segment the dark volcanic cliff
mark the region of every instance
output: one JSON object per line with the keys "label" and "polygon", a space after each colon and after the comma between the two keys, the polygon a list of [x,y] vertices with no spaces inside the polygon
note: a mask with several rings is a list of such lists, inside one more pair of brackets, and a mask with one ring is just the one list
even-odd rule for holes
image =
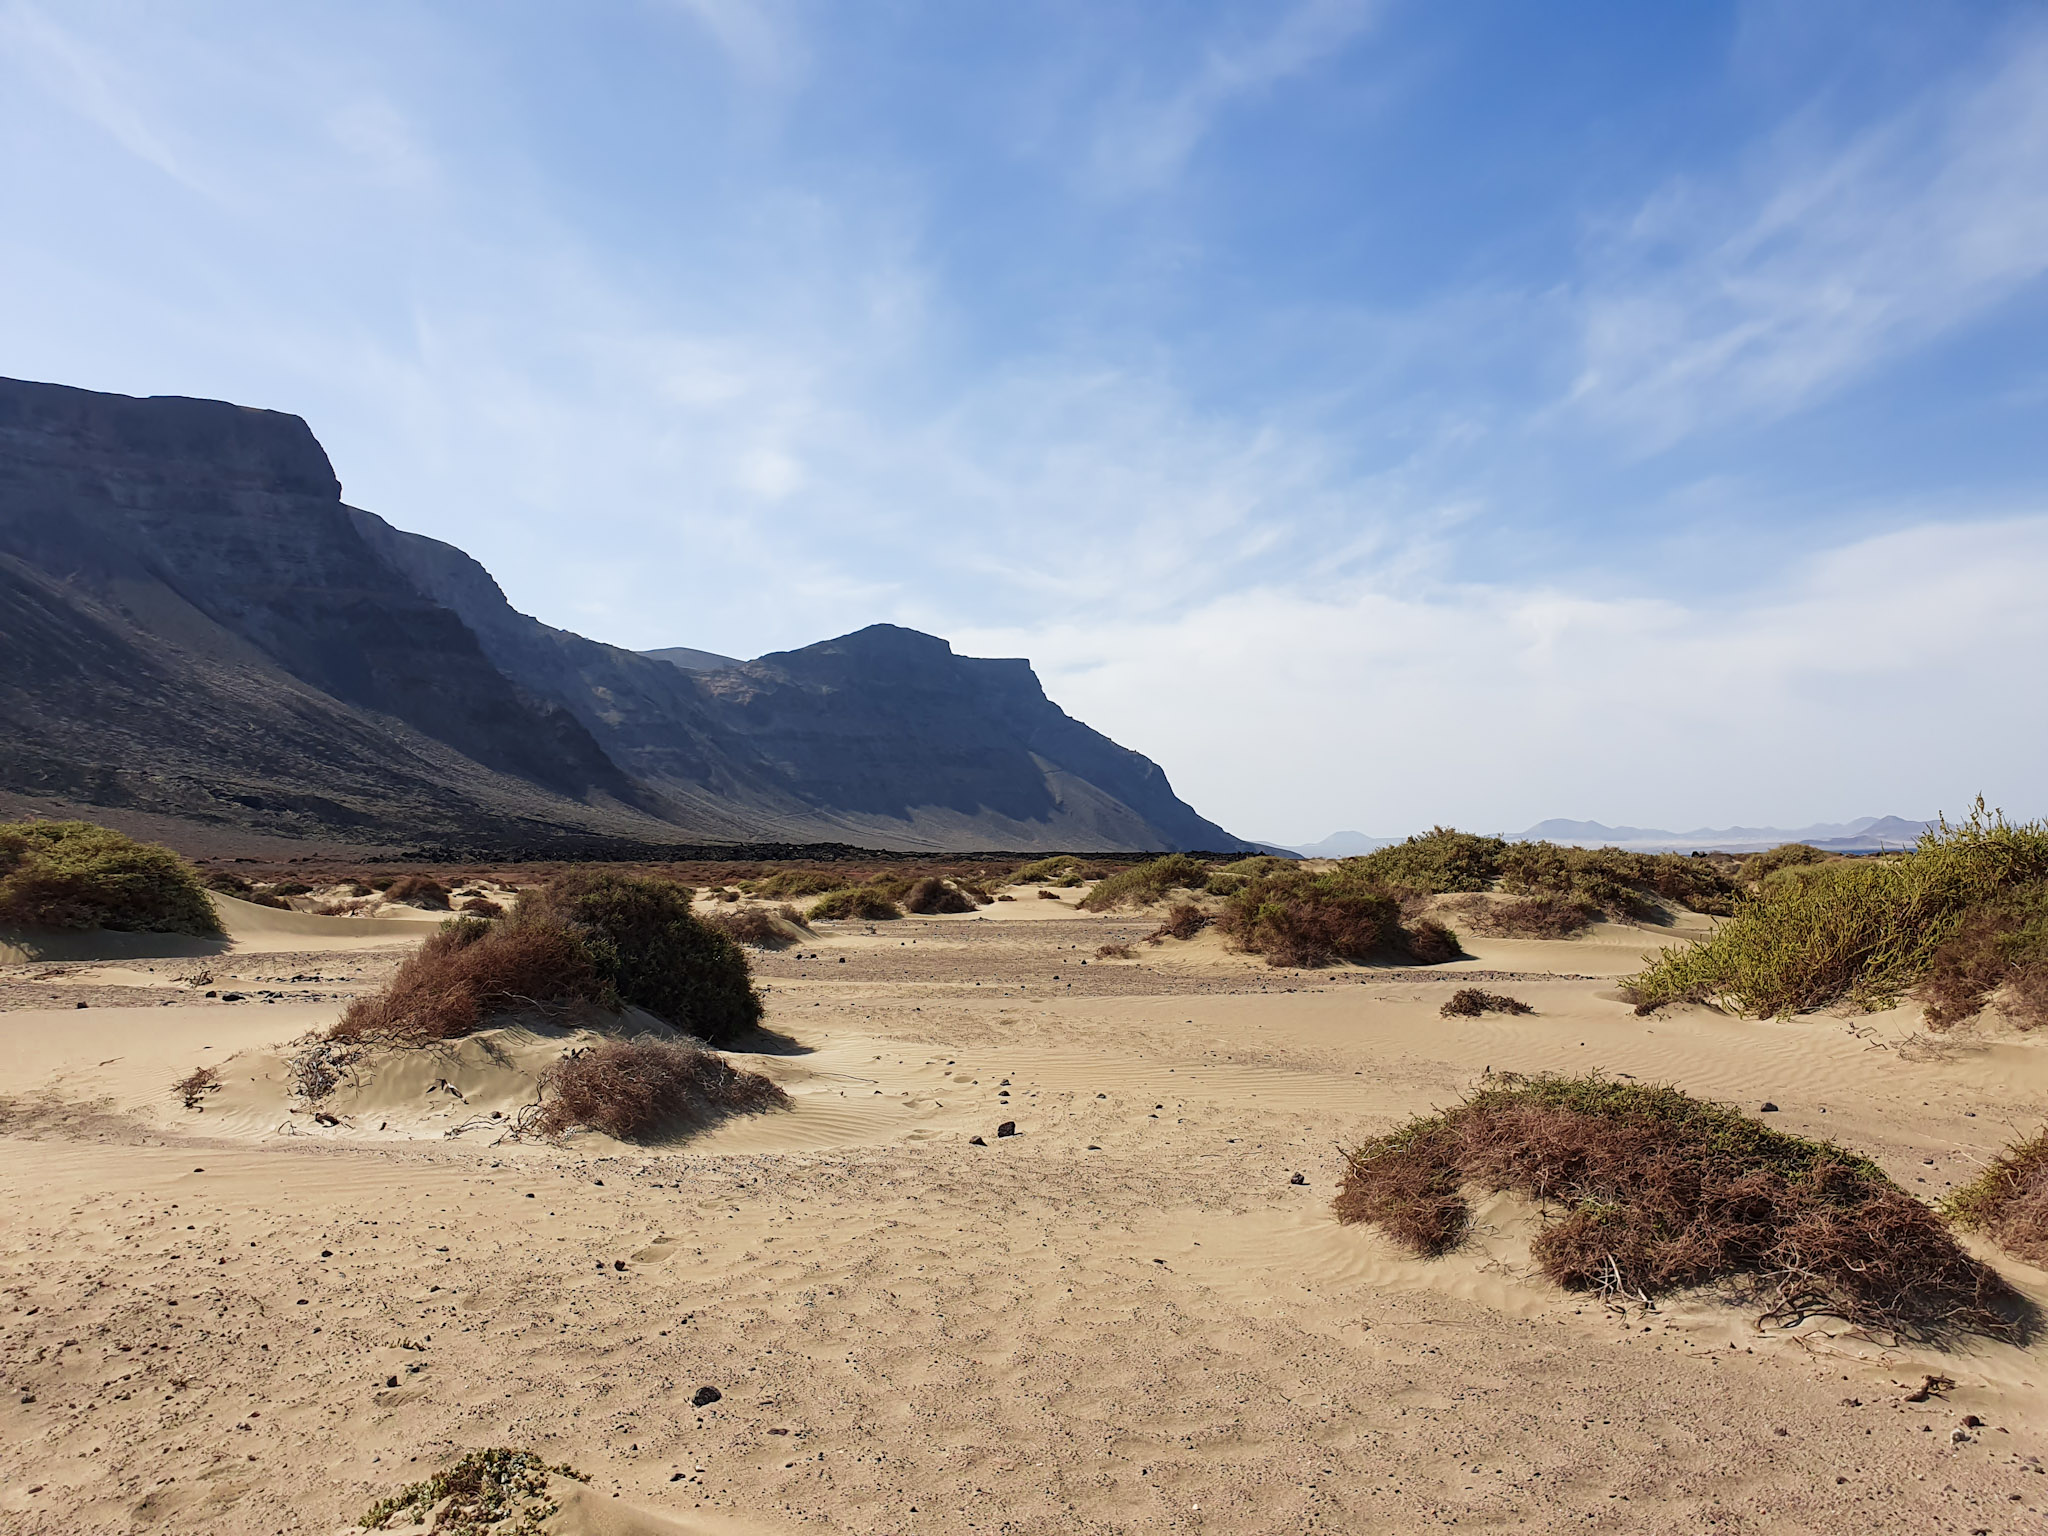
{"label": "dark volcanic cliff", "polygon": [[1179,802],[1157,766],[1069,718],[1045,697],[1027,662],[958,658],[942,640],[887,626],[708,673],[585,639],[516,613],[482,567],[460,551],[345,506],[325,453],[299,418],[211,401],[119,396],[0,380],[0,790],[292,834],[535,845],[585,835],[650,842],[837,841],[876,847],[1234,848],[1239,842]]}

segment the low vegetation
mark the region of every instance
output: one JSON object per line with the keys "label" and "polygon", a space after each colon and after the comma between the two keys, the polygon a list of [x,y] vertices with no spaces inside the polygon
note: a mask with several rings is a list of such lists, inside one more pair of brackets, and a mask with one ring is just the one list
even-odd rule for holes
{"label": "low vegetation", "polygon": [[781,949],[799,941],[806,929],[803,917],[794,907],[786,904],[772,913],[761,907],[749,906],[727,913],[715,913],[702,919],[709,927],[742,945],[767,949]]}
{"label": "low vegetation", "polygon": [[844,887],[844,877],[827,871],[784,868],[751,883],[751,894],[765,900],[784,901],[822,894]]}
{"label": "low vegetation", "polygon": [[1587,849],[1542,842],[1509,844],[1498,860],[1500,889],[1513,894],[1559,898],[1620,916],[1655,920],[1663,915],[1653,897],[1699,912],[1726,916],[1731,910],[1739,887],[1711,860],[1672,853],[1650,854],[1613,848]]}
{"label": "low vegetation", "polygon": [[1930,1024],[1942,1029],[1976,1013],[2000,986],[2012,990],[2020,1023],[2041,1018],[2039,1001],[2048,988],[2048,824],[2012,825],[1980,801],[1958,826],[1943,820],[1909,854],[1783,866],[1759,884],[1709,940],[1668,950],[1627,985],[1641,1012],[1675,1001],[1715,1001],[1747,1014],[1783,1017],[1840,1002],[1868,1009],[1889,1006],[1918,986],[1927,989]]}
{"label": "low vegetation", "polygon": [[673,1025],[714,1044],[728,1043],[758,1025],[763,1010],[744,952],[734,941],[700,923],[691,912],[691,889],[663,879],[588,869],[571,871],[522,895],[513,915],[513,926],[559,924],[583,946],[608,992],[617,1002],[642,1008]]}
{"label": "low vegetation", "polygon": [[1072,855],[1058,855],[1019,866],[1006,877],[1006,884],[1039,884],[1072,887],[1106,876],[1107,872],[1103,867]]}
{"label": "low vegetation", "polygon": [[1829,862],[1840,857],[1802,843],[1787,843],[1770,850],[1751,855],[1741,861],[1739,879],[1747,885],[1757,885],[1779,870]]}
{"label": "low vegetation", "polygon": [[409,874],[394,879],[382,892],[386,900],[420,907],[431,910],[447,910],[450,904],[448,888],[439,880],[427,875]]}
{"label": "low vegetation", "polygon": [[222,1085],[217,1068],[203,1066],[195,1068],[175,1083],[173,1089],[186,1109],[203,1111],[205,1095],[220,1091]]}
{"label": "low vegetation", "polygon": [[402,963],[391,981],[378,993],[352,999],[329,1035],[338,1040],[414,1045],[472,1035],[492,1017],[537,1004],[600,1003],[610,1000],[587,948],[561,924],[533,922],[498,924],[460,917],[446,922]]}
{"label": "low vegetation", "polygon": [[1489,993],[1480,988],[1459,988],[1440,1008],[1440,1017],[1478,1017],[1488,1013],[1499,1013],[1511,1015],[1527,1015],[1535,1013],[1533,1007],[1511,996]]}
{"label": "low vegetation", "polygon": [[1733,1109],[1693,1098],[1678,1090],[1589,1077],[1496,1078],[1450,1111],[1417,1119],[1350,1152],[1335,1211],[1342,1222],[1371,1222],[1418,1255],[1441,1255],[1459,1244],[1470,1220],[1463,1187],[1511,1193],[1558,1209],[1531,1245],[1541,1271],[1566,1289],[1639,1297],[1710,1283],[1729,1285],[1761,1308],[1764,1320],[1785,1325],[1823,1314],[1906,1339],[1937,1340],[1962,1332],[2017,1339],[2028,1330],[2025,1305],[1995,1272],[1963,1251],[1939,1215],[1891,1182],[1875,1165],[1835,1146],[1771,1131]]}
{"label": "low vegetation", "polygon": [[904,911],[921,915],[965,913],[975,911],[977,904],[971,895],[936,877],[928,876],[915,881],[900,899]]}
{"label": "low vegetation", "polygon": [[688,1046],[649,1040],[609,1040],[569,1055],[545,1073],[540,1084],[541,1112],[530,1129],[545,1137],[559,1137],[573,1130],[596,1131],[628,1142],[731,1115],[787,1106],[786,1094],[768,1078],[734,1068],[716,1053]]}
{"label": "low vegetation", "polygon": [[1382,887],[1403,889],[1433,895],[1485,891],[1499,878],[1501,859],[1509,846],[1502,838],[1465,833],[1439,827],[1366,855],[1343,861],[1342,867],[1355,867],[1356,877]]}
{"label": "low vegetation", "polygon": [[1365,860],[1348,860],[1329,870],[1315,871],[1293,866],[1255,879],[1227,901],[1215,922],[1237,948],[1262,955],[1274,966],[1316,967],[1339,961],[1432,964],[1463,957],[1456,935],[1432,919],[1408,916],[1400,895],[1374,882],[1363,868]]}
{"label": "low vegetation", "polygon": [[827,893],[810,908],[809,915],[811,919],[877,921],[898,919],[904,915],[901,909],[888,895],[871,886],[841,888]]}
{"label": "low vegetation", "polygon": [[2006,1149],[1975,1180],[1949,1197],[1944,1207],[1959,1226],[1979,1232],[2016,1255],[2038,1266],[2048,1266],[2048,1129]]}
{"label": "low vegetation", "polygon": [[223,931],[197,871],[171,851],[86,822],[31,821],[0,824],[0,926],[159,932],[216,938]]}
{"label": "low vegetation", "polygon": [[451,918],[403,963],[384,991],[352,1001],[331,1033],[334,1039],[416,1043],[471,1034],[493,1016],[535,1004],[589,1003],[610,1008],[633,1004],[712,1044],[730,1042],[760,1022],[762,1003],[740,945],[692,916],[689,889],[656,878],[577,870],[523,893],[510,918],[496,924],[470,918]]}
{"label": "low vegetation", "polygon": [[1201,861],[1184,854],[1174,853],[1126,869],[1100,880],[1078,903],[1081,908],[1092,911],[1107,911],[1126,906],[1149,905],[1163,900],[1174,890],[1202,891],[1210,880],[1210,868]]}
{"label": "low vegetation", "polygon": [[1503,899],[1477,894],[1449,898],[1445,910],[1453,914],[1462,927],[1486,936],[1552,940],[1569,938],[1605,916],[1596,904],[1578,895],[1550,894]]}
{"label": "low vegetation", "polygon": [[1120,942],[1104,943],[1098,947],[1095,957],[1099,959],[1134,959],[1135,952],[1130,944]]}
{"label": "low vegetation", "polygon": [[400,1515],[409,1526],[432,1522],[431,1531],[452,1536],[540,1536],[544,1522],[560,1510],[556,1501],[548,1497],[551,1480],[557,1476],[587,1483],[589,1478],[565,1465],[551,1465],[534,1452],[506,1448],[494,1448],[467,1453],[450,1468],[374,1504],[357,1522],[365,1530],[387,1530]]}
{"label": "low vegetation", "polygon": [[1192,903],[1179,903],[1170,908],[1157,929],[1147,937],[1147,942],[1157,944],[1167,938],[1191,940],[1212,923],[1210,915]]}

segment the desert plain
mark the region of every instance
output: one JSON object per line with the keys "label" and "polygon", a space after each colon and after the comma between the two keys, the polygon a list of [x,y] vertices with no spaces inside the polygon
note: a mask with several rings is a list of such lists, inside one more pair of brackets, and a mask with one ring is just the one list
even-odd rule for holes
{"label": "desert plain", "polygon": [[[1866,1335],[1823,1317],[1783,1330],[1710,1291],[1645,1303],[1561,1292],[1529,1260],[1536,1208],[1493,1197],[1459,1251],[1422,1261],[1330,1211],[1347,1147],[1504,1072],[1592,1071],[1673,1084],[1868,1155],[1910,1191],[1938,1196],[2048,1116],[2048,1062],[2038,1041],[1989,1025],[1933,1037],[1917,1007],[1760,1021],[1684,1006],[1639,1018],[1615,984],[1682,931],[1604,923],[1565,941],[1467,939],[1472,959],[1418,968],[1277,969],[1205,935],[1145,945],[1156,916],[1088,913],[1031,892],[972,914],[817,925],[813,941],[754,956],[769,1031],[735,1059],[780,1084],[790,1105],[647,1146],[585,1133],[555,1144],[505,1133],[558,1044],[549,1021],[513,1022],[338,1091],[323,1119],[291,1094],[289,1046],[384,980],[427,926],[274,912],[229,900],[226,945],[116,937],[0,968],[0,1369],[0,1526],[11,1532],[346,1532],[376,1500],[479,1447],[522,1446],[578,1471],[545,1529],[581,1533],[1402,1531],[1441,1527],[1588,1531],[2034,1531],[2048,1502],[2048,1346],[1963,1340],[1941,1349]],[[1477,983],[1532,1004],[1529,1016],[1442,1017],[1451,990]],[[1973,1242],[2024,1295],[2048,1304],[2048,1274]],[[206,1066],[220,1082],[189,1105],[173,1085]]]}

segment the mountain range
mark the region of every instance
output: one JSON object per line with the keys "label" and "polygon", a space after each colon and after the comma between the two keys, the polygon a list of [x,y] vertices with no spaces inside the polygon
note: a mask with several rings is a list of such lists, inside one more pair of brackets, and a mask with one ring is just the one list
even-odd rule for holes
{"label": "mountain range", "polygon": [[1068,716],[1048,699],[1027,660],[959,657],[943,639],[887,624],[748,661],[682,646],[640,653],[585,638],[516,612],[485,568],[462,551],[347,505],[326,454],[300,417],[210,400],[112,395],[50,384],[0,379],[0,787],[11,806],[65,814],[107,810],[271,836],[538,854],[824,843],[899,850],[1231,850],[1248,846],[1180,801],[1159,766]]}
{"label": "mountain range", "polygon": [[[1630,826],[1610,826],[1597,822],[1550,818],[1516,834],[1506,834],[1510,841],[1542,841],[1587,847],[1617,847],[1639,851],[1704,851],[1755,852],[1796,841],[1835,852],[1872,852],[1911,846],[1933,823],[1886,816],[1788,829],[1763,827],[1704,828],[1682,833]],[[1312,858],[1340,858],[1358,856],[1403,840],[1345,831],[1310,844],[1289,845],[1290,851]]]}

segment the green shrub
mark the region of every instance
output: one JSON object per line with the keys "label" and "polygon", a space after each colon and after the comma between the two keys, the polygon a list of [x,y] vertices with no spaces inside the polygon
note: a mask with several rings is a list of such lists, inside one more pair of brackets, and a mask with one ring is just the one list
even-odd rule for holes
{"label": "green shrub", "polygon": [[845,877],[818,870],[782,869],[770,874],[751,884],[751,893],[765,900],[783,901],[820,894],[840,888]]}
{"label": "green shrub", "polygon": [[1696,911],[1726,916],[1731,910],[1738,886],[1708,861],[1677,854],[1649,854],[1612,848],[1586,849],[1541,842],[1510,844],[1499,863],[1501,889],[1515,894],[1572,896],[1615,915],[1646,917],[1658,915],[1658,908],[1648,899],[1652,894]]}
{"label": "green shrub", "polygon": [[1005,878],[1007,884],[1039,884],[1071,887],[1104,877],[1107,872],[1101,865],[1083,860],[1073,855],[1057,855],[1022,865]]}
{"label": "green shrub", "polygon": [[1162,900],[1173,889],[1202,890],[1210,879],[1210,869],[1202,861],[1180,853],[1174,853],[1127,869],[1101,880],[1078,903],[1082,909],[1094,911],[1107,911],[1121,906],[1150,904]]}
{"label": "green shrub", "polygon": [[216,938],[223,931],[197,871],[171,851],[83,821],[0,823],[0,926],[161,932]]}
{"label": "green shrub", "polygon": [[732,1041],[759,1023],[764,1005],[753,985],[746,956],[739,944],[696,919],[691,910],[692,891],[667,880],[584,869],[571,871],[520,897],[510,926],[542,919],[560,923],[581,941],[598,975],[622,1003],[639,1006],[672,1024],[715,1044]]}
{"label": "green shrub", "polygon": [[1211,873],[1203,889],[1210,895],[1227,898],[1243,890],[1252,877],[1247,875],[1219,871]]}
{"label": "green shrub", "polygon": [[1270,965],[1312,967],[1339,961],[1433,964],[1463,956],[1456,936],[1438,922],[1406,917],[1400,895],[1372,881],[1359,867],[1363,860],[1350,860],[1322,872],[1293,867],[1254,880],[1228,901],[1216,923],[1239,949],[1264,955]]}
{"label": "green shrub", "polygon": [[1500,875],[1502,857],[1509,846],[1503,838],[1470,834],[1437,826],[1430,833],[1414,835],[1402,842],[1341,863],[1357,867],[1358,877],[1378,885],[1404,888],[1427,894],[1483,891]]}
{"label": "green shrub", "polygon": [[1743,1013],[1782,1017],[1844,1000],[1867,1009],[1889,1006],[1933,971],[1936,954],[1963,930],[1972,909],[2006,907],[2016,914],[2027,909],[2021,893],[2048,880],[2048,824],[2011,825],[1996,813],[1986,815],[1981,798],[1967,820],[1954,827],[1944,820],[1909,854],[1784,867],[1735,906],[1734,916],[1709,939],[1688,947],[1668,949],[1626,985],[1641,1012],[1671,1001],[1721,1001]]}
{"label": "green shrub", "polygon": [[864,886],[846,888],[827,893],[811,907],[809,915],[811,919],[876,921],[898,919],[904,914],[893,901],[874,888]]}
{"label": "green shrub", "polygon": [[2023,1029],[2048,1024],[2048,884],[2029,884],[1970,909],[1952,933],[1933,950],[1927,973],[1915,991],[1926,1004],[1929,1028],[1944,1030],[1979,1013],[1996,990],[2006,989],[2006,1014]]}
{"label": "green shrub", "polygon": [[1762,1306],[1765,1319],[1787,1325],[1812,1316],[1832,1316],[1909,1339],[1938,1340],[1961,1331],[2022,1340],[2031,1329],[2032,1311],[1995,1272],[1963,1251],[1936,1213],[1889,1180],[1873,1163],[1837,1147],[1774,1132],[1732,1108],[1695,1099],[1674,1088],[1583,1078],[1506,1075],[1445,1113],[1416,1119],[1351,1151],[1335,1209],[1340,1222],[1372,1221],[1419,1255],[1441,1254],[1461,1242],[1469,1219],[1463,1186],[1511,1192],[1563,1212],[1546,1223],[1530,1249],[1544,1273],[1566,1289],[1642,1296],[1718,1281],[1737,1285]]}
{"label": "green shrub", "polygon": [[1759,883],[1780,869],[1823,863],[1839,857],[1802,843],[1787,843],[1767,851],[1751,855],[1744,859],[1740,867],[1740,878],[1744,883],[1753,885]]}

